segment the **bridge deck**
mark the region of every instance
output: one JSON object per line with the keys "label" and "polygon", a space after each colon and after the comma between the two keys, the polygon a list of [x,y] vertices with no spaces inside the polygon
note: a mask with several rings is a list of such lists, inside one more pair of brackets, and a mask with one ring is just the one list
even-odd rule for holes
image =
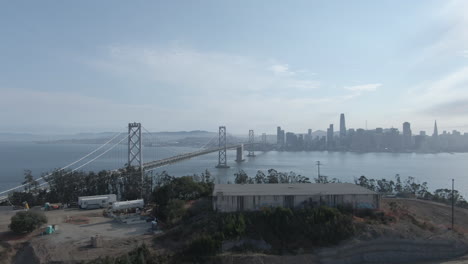
{"label": "bridge deck", "polygon": [[[225,147],[217,147],[219,148],[214,148],[188,153],[183,154],[171,157],[164,159],[154,161],[145,163],[143,165],[144,169],[152,169],[164,166],[184,160],[203,155],[210,153],[216,152],[221,150]],[[235,149],[242,146],[239,144],[237,145],[231,145],[226,147],[226,149]]]}

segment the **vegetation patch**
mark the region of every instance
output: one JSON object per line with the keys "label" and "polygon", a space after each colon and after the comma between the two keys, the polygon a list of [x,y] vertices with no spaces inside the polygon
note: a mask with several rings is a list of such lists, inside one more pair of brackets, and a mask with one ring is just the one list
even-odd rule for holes
{"label": "vegetation patch", "polygon": [[47,223],[47,218],[42,212],[28,211],[22,211],[17,213],[11,218],[11,222],[9,228],[14,232],[19,234],[30,233],[44,224]]}

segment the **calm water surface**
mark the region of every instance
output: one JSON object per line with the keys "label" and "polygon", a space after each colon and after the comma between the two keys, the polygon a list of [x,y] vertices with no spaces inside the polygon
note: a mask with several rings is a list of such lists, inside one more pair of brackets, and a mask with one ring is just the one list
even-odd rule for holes
{"label": "calm water surface", "polygon": [[[155,170],[157,172],[165,170],[176,176],[190,175],[196,173],[201,174],[206,168],[217,178],[217,182],[223,183],[234,180],[233,174],[242,168],[250,176],[254,176],[257,170],[267,170],[271,168],[284,172],[292,171],[312,178],[317,176],[317,168],[315,164],[318,160],[322,162],[321,173],[330,177],[335,177],[343,181],[352,182],[354,178],[364,175],[369,178],[383,178],[392,179],[397,173],[404,177],[413,176],[420,182],[427,181],[431,189],[442,188],[451,188],[451,178],[455,178],[456,188],[468,198],[468,154],[464,153],[448,154],[450,153],[430,154],[400,153],[357,153],[325,152],[256,152],[257,157],[245,157],[245,163],[234,163],[235,151],[228,151],[228,161],[230,169],[216,169],[217,153],[210,154],[198,157]],[[80,158],[100,146],[89,144],[41,144],[20,142],[8,143],[0,143],[0,191],[16,186],[22,181],[24,169],[31,169],[35,178],[55,168],[60,168]],[[110,151],[99,159],[81,168],[85,171],[120,168],[126,161],[126,146],[122,145]],[[153,148],[144,148],[144,162],[150,161],[154,157],[158,159],[195,150],[194,148]],[[88,158],[70,168],[84,164]]]}

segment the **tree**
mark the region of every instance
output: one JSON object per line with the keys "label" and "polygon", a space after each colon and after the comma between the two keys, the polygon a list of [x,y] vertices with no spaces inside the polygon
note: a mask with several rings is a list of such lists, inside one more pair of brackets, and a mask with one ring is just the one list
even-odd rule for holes
{"label": "tree", "polygon": [[214,178],[213,180],[211,174],[208,169],[207,170],[206,168],[204,173],[202,173],[202,181],[206,183],[212,183],[214,182]]}
{"label": "tree", "polygon": [[234,174],[235,176],[235,183],[238,184],[244,184],[248,183],[249,179],[248,175],[242,170],[239,170],[238,172]]}
{"label": "tree", "polygon": [[369,184],[369,182],[367,178],[363,175],[359,177],[360,178],[354,180],[356,185],[357,185],[367,188]]}
{"label": "tree", "polygon": [[31,170],[24,170],[24,177],[25,181],[21,183],[26,185],[24,189],[26,190],[24,191],[31,191],[32,189],[36,189],[38,185],[39,184],[35,181],[33,176]]}
{"label": "tree", "polygon": [[395,189],[394,189],[397,194],[402,192],[403,188],[402,187],[400,176],[401,175],[397,174],[395,176],[396,181],[395,185]]}
{"label": "tree", "polygon": [[40,227],[43,224],[47,223],[47,218],[42,212],[26,211],[16,213],[11,219],[9,227],[13,232],[21,234],[24,233],[29,233]]}
{"label": "tree", "polygon": [[329,183],[328,176],[323,175],[319,175],[321,176],[318,176],[318,178],[314,178],[315,183],[318,183],[325,184]]}
{"label": "tree", "polygon": [[278,171],[277,173],[277,171],[273,169],[269,169],[268,171],[267,182],[270,183],[279,183]]}
{"label": "tree", "polygon": [[255,183],[259,184],[267,182],[266,181],[266,175],[262,172],[264,171],[258,170],[256,175],[255,178]]}

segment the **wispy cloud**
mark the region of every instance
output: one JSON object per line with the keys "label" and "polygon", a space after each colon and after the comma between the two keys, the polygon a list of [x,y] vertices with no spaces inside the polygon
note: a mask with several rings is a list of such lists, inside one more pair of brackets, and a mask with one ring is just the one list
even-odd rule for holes
{"label": "wispy cloud", "polygon": [[370,83],[372,84],[368,84],[349,86],[348,86],[343,87],[347,90],[355,92],[363,92],[376,91],[376,89],[383,85],[380,83]]}
{"label": "wispy cloud", "polygon": [[425,114],[435,115],[440,116],[461,116],[465,117],[468,113],[468,98],[463,98],[465,99],[460,99],[447,102],[439,104],[437,104],[426,109],[425,110]]}
{"label": "wispy cloud", "polygon": [[271,60],[259,60],[237,55],[209,52],[202,52],[191,49],[181,48],[164,48],[158,47],[146,48],[126,46],[111,46],[107,57],[90,60],[91,65],[96,68],[117,74],[148,79],[170,85],[175,89],[187,91],[194,90],[198,93],[203,92],[223,91],[228,95],[234,93],[259,93],[276,92],[287,88],[292,95],[296,90],[313,89],[318,88],[320,83],[316,80],[305,77],[299,78],[290,68],[287,64],[271,63]]}
{"label": "wispy cloud", "polygon": [[463,50],[462,52],[462,56],[466,58],[468,58],[468,50]]}
{"label": "wispy cloud", "polygon": [[[413,66],[417,67],[422,64],[434,63],[459,56],[461,50],[463,51],[462,56],[466,56],[466,43],[468,43],[468,34],[467,30],[468,26],[468,1],[460,0],[451,0],[440,2],[442,3],[432,17],[437,25],[443,26],[445,30],[441,31],[434,40],[423,47],[418,47],[416,58],[412,63]],[[433,24],[427,26],[433,28]]]}

